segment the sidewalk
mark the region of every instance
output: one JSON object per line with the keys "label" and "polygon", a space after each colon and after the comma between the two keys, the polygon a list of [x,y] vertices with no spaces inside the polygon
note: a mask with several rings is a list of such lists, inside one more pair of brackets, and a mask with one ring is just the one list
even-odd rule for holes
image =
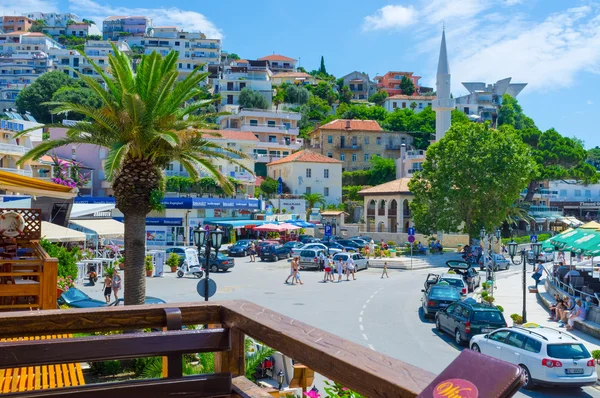
{"label": "sidewalk", "polygon": [[446,261],[451,260],[462,260],[460,253],[444,253],[440,255],[437,254],[419,255],[411,257],[402,255],[394,258],[369,258],[369,267],[374,268],[382,268],[385,261],[389,269],[415,270],[420,269],[445,266]]}
{"label": "sidewalk", "polygon": [[[494,293],[495,300],[493,304],[502,306],[504,310],[503,314],[508,324],[513,325],[509,315],[516,313],[522,315],[522,275],[520,272],[504,278],[496,280],[497,288]],[[527,312],[527,321],[535,323],[541,326],[554,328],[565,330],[564,328],[559,328],[557,323],[548,320],[549,312],[540,300],[537,294],[527,292],[526,310]],[[579,330],[575,330],[568,332],[585,342],[586,347],[591,351],[600,349],[600,339],[594,337]],[[528,267],[526,279],[526,283],[528,287],[534,284],[530,267]],[[546,295],[544,285],[544,278],[538,286],[539,295]]]}

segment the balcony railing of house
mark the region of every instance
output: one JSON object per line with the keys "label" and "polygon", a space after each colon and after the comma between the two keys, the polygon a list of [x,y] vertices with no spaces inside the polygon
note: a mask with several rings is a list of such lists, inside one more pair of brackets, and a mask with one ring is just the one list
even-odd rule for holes
{"label": "balcony railing of house", "polygon": [[410,218],[411,216],[410,212],[403,212],[403,218]]}
{"label": "balcony railing of house", "polygon": [[411,151],[407,151],[407,158],[417,158],[424,157],[425,155],[425,151],[421,150],[409,150]]}
{"label": "balcony railing of house", "polygon": [[412,174],[416,172],[423,171],[423,169],[421,168],[412,168],[407,170],[407,172],[410,174]]}
{"label": "balcony railing of house", "polygon": [[343,145],[339,144],[335,146],[336,149],[341,150],[358,151],[362,150],[362,145],[352,144],[345,144]]}
{"label": "balcony railing of house", "polygon": [[386,150],[401,150],[401,144],[386,144],[385,147]]}
{"label": "balcony railing of house", "polygon": [[0,167],[0,170],[16,174],[24,176],[32,177],[32,171],[30,170],[18,169],[14,168],[10,168]]}
{"label": "balcony railing of house", "polygon": [[367,209],[367,215],[370,216],[374,216],[375,214],[375,209]]}
{"label": "balcony railing of house", "polygon": [[0,143],[0,153],[5,154],[23,154],[30,149],[24,147],[19,145],[14,144]]}
{"label": "balcony railing of house", "polygon": [[397,214],[397,209],[388,209],[388,216],[396,216]]}
{"label": "balcony railing of house", "polygon": [[[245,378],[245,335],[256,339],[322,375],[368,397],[413,397],[422,392],[436,378],[433,374],[262,307],[246,301],[223,301],[206,303],[187,303],[81,309],[13,312],[0,315],[0,334],[3,338],[33,336],[55,336],[65,334],[147,329],[163,331],[38,340],[0,341],[0,369],[25,368],[33,369],[37,366],[159,356],[163,356],[163,379],[138,380],[35,391],[35,396],[57,396],[68,393],[71,397],[102,396],[142,396],[165,397],[175,395],[205,397],[270,397],[266,392]],[[214,373],[183,377],[182,354],[214,351]],[[209,325],[206,329],[194,330],[190,329],[182,330],[182,325],[200,325]]]}
{"label": "balcony railing of house", "polygon": [[378,215],[381,216],[385,216],[386,209],[384,208],[379,208],[378,211]]}

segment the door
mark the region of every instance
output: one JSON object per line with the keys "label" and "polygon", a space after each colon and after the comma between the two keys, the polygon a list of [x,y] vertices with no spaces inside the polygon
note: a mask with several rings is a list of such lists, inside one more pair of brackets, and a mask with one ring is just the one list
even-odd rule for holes
{"label": "door", "polygon": [[505,346],[505,341],[509,334],[509,330],[500,330],[490,334],[487,340],[487,347],[482,349],[482,353],[491,356],[495,358],[502,359],[502,350]]}
{"label": "door", "polygon": [[524,361],[523,363],[527,366],[530,371],[532,378],[542,378],[544,371],[540,370],[544,367],[535,366],[539,361],[539,354],[542,347],[542,343],[534,338],[528,337],[523,347],[524,351],[522,355]]}
{"label": "door", "polygon": [[340,137],[340,148],[344,148],[345,146],[345,137],[341,136],[343,137]]}
{"label": "door", "polygon": [[437,317],[438,315],[439,324],[442,330],[450,331],[449,325],[451,322],[451,314],[455,311],[458,306],[457,304],[452,304],[444,310],[438,312]]}
{"label": "door", "polygon": [[437,283],[439,279],[439,275],[430,273],[427,277],[424,286],[426,291],[428,291],[430,286],[431,286]]}
{"label": "door", "polygon": [[521,334],[516,332],[510,332],[510,333],[506,341],[507,348],[501,350],[501,355],[503,360],[507,362],[512,363],[516,365],[523,364],[526,360],[526,353],[523,348],[527,340],[527,336]]}

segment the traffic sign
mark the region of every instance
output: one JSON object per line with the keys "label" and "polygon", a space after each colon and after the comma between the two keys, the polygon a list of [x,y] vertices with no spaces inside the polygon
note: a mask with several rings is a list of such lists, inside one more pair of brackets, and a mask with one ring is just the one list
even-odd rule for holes
{"label": "traffic sign", "polygon": [[324,228],[324,232],[325,236],[332,236],[332,226],[328,223]]}
{"label": "traffic sign", "polygon": [[411,236],[415,235],[415,229],[413,227],[409,227],[411,228],[408,228],[408,235]]}
{"label": "traffic sign", "polygon": [[415,239],[414,235],[409,235],[408,238],[409,243],[413,243],[415,240]]}
{"label": "traffic sign", "polygon": [[[213,280],[209,278],[208,281],[208,297],[212,297],[216,292],[217,286],[214,280]],[[198,283],[197,287],[197,291],[198,293],[201,297],[205,297],[206,280],[205,279],[201,279]]]}
{"label": "traffic sign", "polygon": [[283,192],[283,181],[281,177],[279,177],[277,181],[278,181],[277,194],[281,195]]}
{"label": "traffic sign", "polygon": [[537,243],[538,239],[537,235],[531,235],[530,238],[530,243]]}

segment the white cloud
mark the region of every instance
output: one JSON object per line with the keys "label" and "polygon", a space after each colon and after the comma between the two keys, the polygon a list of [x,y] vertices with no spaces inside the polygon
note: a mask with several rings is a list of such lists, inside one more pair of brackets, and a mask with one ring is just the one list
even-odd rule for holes
{"label": "white cloud", "polygon": [[366,16],[364,19],[363,30],[375,30],[405,27],[416,23],[417,17],[417,11],[411,6],[405,7],[397,5],[388,5],[379,9],[372,15]]}
{"label": "white cloud", "polygon": [[55,0],[20,0],[18,1],[0,1],[0,16],[13,16],[34,11],[39,12],[57,12],[58,8]]}
{"label": "white cloud", "polygon": [[593,101],[591,100],[587,100],[587,104],[589,105],[593,105]]}
{"label": "white cloud", "polygon": [[176,7],[160,8],[141,8],[117,7],[99,3],[92,0],[69,0],[71,10],[79,15],[93,20],[100,25],[103,20],[108,16],[113,15],[142,15],[151,18],[153,25],[157,26],[166,25],[174,25],[188,31],[201,31],[209,38],[223,39],[223,31],[219,28],[203,14],[193,11],[182,10]]}
{"label": "white cloud", "polygon": [[524,3],[524,0],[505,0],[504,3],[507,6],[512,6]]}

